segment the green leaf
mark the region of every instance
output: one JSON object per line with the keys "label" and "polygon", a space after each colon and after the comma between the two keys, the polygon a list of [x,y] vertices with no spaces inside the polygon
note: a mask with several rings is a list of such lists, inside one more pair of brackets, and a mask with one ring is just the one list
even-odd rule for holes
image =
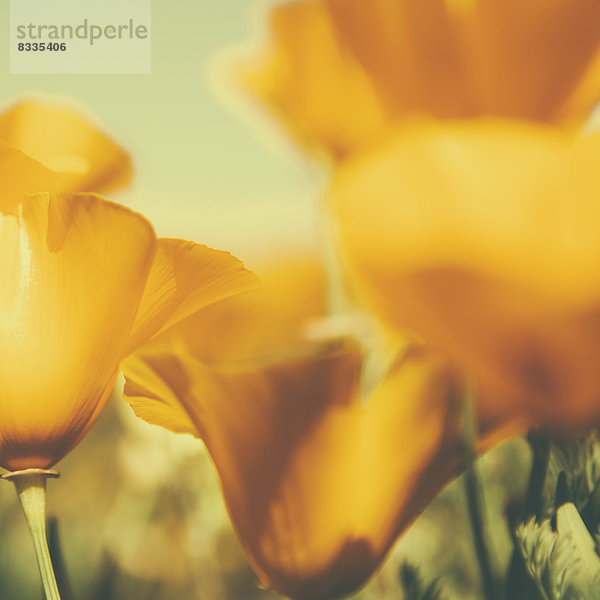
{"label": "green leaf", "polygon": [[550,519],[538,524],[534,518],[517,528],[516,537],[528,570],[535,582],[544,600],[587,600],[598,597],[600,578],[600,559],[595,550],[595,542],[582,520],[574,504],[568,503],[559,508],[556,515],[557,531],[552,530]]}
{"label": "green leaf", "polygon": [[438,587],[438,583],[437,579],[432,582],[428,585],[424,584],[418,568],[407,562],[403,562],[399,571],[399,577],[404,593],[406,600],[444,600]]}
{"label": "green leaf", "polygon": [[527,568],[531,576],[535,582],[541,595],[544,600],[575,600],[575,597],[568,595],[571,578],[577,565],[571,538],[566,536],[561,539],[557,533],[553,532],[549,519],[538,524],[533,517],[525,524],[521,524],[516,531],[516,538]]}
{"label": "green leaf", "polygon": [[565,473],[566,492],[569,500],[580,510],[586,505],[600,481],[600,441],[596,432],[575,440],[562,440],[553,442],[549,468],[548,479],[552,488],[556,489],[556,483],[561,472]]}
{"label": "green leaf", "polygon": [[571,586],[578,591],[582,598],[593,598],[598,597],[600,578],[600,558],[596,552],[596,544],[580,516],[575,506],[571,503],[567,503],[559,508],[557,512],[557,530],[559,538],[566,537],[572,539],[575,550],[575,557],[577,561],[577,567],[571,577]]}

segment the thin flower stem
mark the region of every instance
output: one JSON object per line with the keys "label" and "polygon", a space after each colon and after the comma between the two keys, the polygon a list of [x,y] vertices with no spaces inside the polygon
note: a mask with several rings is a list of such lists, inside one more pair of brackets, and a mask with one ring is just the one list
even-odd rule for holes
{"label": "thin flower stem", "polygon": [[53,568],[47,541],[46,530],[46,478],[59,476],[58,472],[39,469],[29,469],[4,474],[1,478],[13,481],[32,538],[46,599],[47,600],[61,600]]}
{"label": "thin flower stem", "polygon": [[[521,521],[525,522],[534,515],[538,521],[542,518],[543,504],[543,493],[547,475],[550,457],[551,445],[549,440],[543,431],[531,430],[528,435],[528,439],[533,452],[533,456],[527,489],[524,514]],[[528,573],[522,556],[517,547],[517,541],[513,539],[514,546],[506,579],[505,594],[505,600],[519,600],[527,598],[534,598],[536,593],[532,579]]]}
{"label": "thin flower stem", "polygon": [[465,477],[465,484],[468,509],[476,554],[478,558],[482,582],[486,598],[490,600],[497,600],[496,585],[495,580],[491,566],[491,562],[486,542],[485,535],[484,521],[481,508],[481,504],[480,489],[481,485],[475,464],[471,464],[467,470]]}
{"label": "thin flower stem", "polygon": [[476,430],[472,392],[465,394],[464,405],[464,439],[467,456],[468,464],[464,479],[466,496],[475,550],[479,564],[484,595],[487,600],[499,600],[498,587],[498,581],[493,569],[487,541],[483,507],[483,489],[476,464],[477,456],[475,446]]}
{"label": "thin flower stem", "polygon": [[548,439],[542,432],[536,431],[531,431],[528,437],[534,453],[532,463],[528,485],[525,506],[526,520],[530,517],[535,515],[538,520],[542,517],[542,509],[543,493],[547,475],[550,458],[551,445]]}

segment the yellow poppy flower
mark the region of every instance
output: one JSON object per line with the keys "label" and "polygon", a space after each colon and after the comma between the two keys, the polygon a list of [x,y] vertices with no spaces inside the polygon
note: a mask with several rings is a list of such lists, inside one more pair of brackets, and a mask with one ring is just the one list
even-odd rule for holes
{"label": "yellow poppy flower", "polygon": [[138,347],[180,319],[213,302],[256,287],[255,277],[229,254],[181,240],[157,239],[150,224],[138,214],[93,195],[66,195],[38,194],[27,197],[0,216],[0,412],[0,465],[8,469],[47,468],[55,463],[75,445],[97,418],[111,392],[121,360]]}
{"label": "yellow poppy flower", "polygon": [[362,353],[352,344],[339,348],[321,348],[302,358],[275,362],[257,369],[210,369],[189,356],[151,351],[138,353],[124,363],[127,380],[125,394],[139,417],[174,431],[190,433],[203,439],[218,471],[229,513],[253,566],[265,584],[296,600],[332,598],[355,590],[373,574],[400,533],[458,469],[461,459],[454,382],[445,362],[423,349],[409,353],[375,392],[366,407],[360,404],[358,389]]}
{"label": "yellow poppy flower", "polygon": [[73,112],[51,104],[34,101],[20,101],[0,114],[0,178],[3,183],[0,193],[0,210],[9,209],[26,193],[49,192],[109,192],[127,184],[132,177],[132,166],[130,157],[125,151],[88,121]]}
{"label": "yellow poppy flower", "polygon": [[[186,320],[124,362],[125,395],[140,418],[173,431],[195,435],[204,441],[217,469],[232,521],[257,573],[267,585],[297,600],[337,597],[362,585],[381,564],[393,542],[458,470],[464,460],[460,426],[460,385],[449,362],[440,354],[421,346],[413,346],[363,405],[360,399],[362,353],[355,342],[328,339],[310,343],[311,335],[324,329],[315,325],[326,313],[325,289],[319,264],[309,257],[292,257],[261,270],[261,290],[224,301]],[[479,415],[480,447],[481,451],[523,429],[522,424],[494,411]],[[210,340],[212,331],[223,331],[223,338],[216,343]],[[230,327],[240,334],[231,336]]]}
{"label": "yellow poppy flower", "polygon": [[412,113],[427,113],[440,118],[500,116],[555,123],[580,124],[600,97],[600,5],[593,0],[378,0],[301,0],[276,6],[270,16],[270,46],[241,69],[243,82],[253,95],[268,106],[302,144],[312,150],[323,150],[338,158],[378,138],[392,121]]}
{"label": "yellow poppy flower", "polygon": [[457,364],[474,374],[483,402],[512,413],[523,406],[535,422],[543,421],[562,426],[585,425],[600,416],[599,338],[600,292],[599,180],[600,136],[591,136],[572,143],[553,129],[516,122],[475,120],[405,127],[378,146],[343,165],[332,185],[331,198],[344,259],[362,297],[390,328],[397,332],[412,332],[445,349]]}

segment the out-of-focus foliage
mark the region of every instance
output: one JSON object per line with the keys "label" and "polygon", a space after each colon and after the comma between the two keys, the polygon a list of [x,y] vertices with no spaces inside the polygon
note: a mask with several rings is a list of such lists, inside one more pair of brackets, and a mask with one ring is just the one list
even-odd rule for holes
{"label": "out-of-focus foliage", "polygon": [[400,570],[399,577],[406,600],[442,600],[442,596],[437,586],[437,580],[427,585],[423,583],[418,570],[419,569],[406,562],[401,565]]}
{"label": "out-of-focus foliage", "polygon": [[600,441],[596,432],[594,432],[578,439],[562,439],[555,442],[552,447],[546,485],[546,506],[551,507],[554,501],[554,494],[560,475],[564,476],[563,487],[563,493],[570,502],[574,503],[578,510],[584,509],[595,491],[600,481]]}
{"label": "out-of-focus foliage", "polygon": [[556,511],[554,531],[549,519],[538,524],[533,519],[517,528],[516,536],[529,571],[536,582],[544,600],[584,600],[595,597],[600,583],[600,558],[596,552],[595,543],[573,504],[567,502]]}
{"label": "out-of-focus foliage", "polygon": [[516,536],[521,546],[521,550],[529,568],[531,574],[536,581],[545,600],[566,600],[573,597],[570,590],[572,577],[578,565],[573,541],[570,536],[560,536],[552,530],[549,519],[538,525],[533,517],[527,524],[522,525],[517,529]]}

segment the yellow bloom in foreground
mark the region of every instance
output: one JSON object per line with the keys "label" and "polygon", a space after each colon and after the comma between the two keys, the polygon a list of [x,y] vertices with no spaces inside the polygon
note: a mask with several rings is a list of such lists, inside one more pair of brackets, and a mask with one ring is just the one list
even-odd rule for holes
{"label": "yellow bloom in foreground", "polygon": [[[326,297],[320,265],[309,257],[291,258],[261,270],[261,290],[221,302],[173,327],[175,339],[165,337],[124,361],[125,393],[139,417],[173,431],[190,433],[204,440],[218,471],[231,518],[255,569],[266,584],[295,599],[331,598],[358,588],[377,570],[394,541],[460,467],[463,457],[458,420],[461,390],[444,358],[427,349],[413,347],[363,406],[359,398],[362,354],[353,342],[307,343],[311,333],[327,330],[326,321],[315,327],[326,312]],[[479,414],[482,451],[513,433],[520,424],[499,420],[496,413]],[[223,334],[216,342],[215,330]],[[206,367],[208,360],[219,366]]]}
{"label": "yellow bloom in foreground", "polygon": [[304,146],[340,157],[379,137],[392,121],[412,113],[428,113],[441,119],[490,115],[562,123],[580,123],[600,98],[600,3],[592,0],[298,0],[274,7],[270,19],[271,45],[241,71],[246,87],[276,114]]}
{"label": "yellow bloom in foreground", "polygon": [[362,356],[354,345],[338,348],[320,349],[303,358],[275,362],[257,369],[210,369],[191,357],[151,351],[139,353],[125,362],[126,394],[138,416],[149,422],[202,438],[218,470],[230,516],[254,567],[265,583],[294,600],[323,600],[353,591],[372,575],[401,531],[409,524],[455,472],[461,462],[454,383],[445,362],[423,349],[409,353],[374,393],[366,407],[360,404],[358,388]]}
{"label": "yellow bloom in foreground", "polygon": [[150,224],[139,215],[92,195],[65,195],[39,194],[28,197],[0,216],[0,460],[0,465],[10,470],[52,466],[75,445],[97,418],[111,392],[122,359],[151,338],[179,320],[215,301],[255,287],[255,277],[229,254],[180,240],[157,239]]}
{"label": "yellow bloom in foreground", "polygon": [[42,192],[104,192],[112,191],[127,184],[132,176],[131,159],[125,151],[88,121],[71,111],[50,104],[33,101],[22,101],[0,113],[0,178],[2,185],[0,192],[0,210],[9,209],[17,203],[24,194]]}
{"label": "yellow bloom in foreground", "polygon": [[331,197],[345,259],[364,299],[390,328],[404,333],[413,331],[446,350],[459,365],[475,375],[483,402],[502,412],[523,409],[535,420],[567,426],[585,425],[600,417],[600,217],[598,165],[600,161],[600,136],[588,137],[571,144],[554,131],[538,126],[499,121],[475,121],[417,126],[399,131],[378,147],[355,158],[342,167],[332,186]]}

